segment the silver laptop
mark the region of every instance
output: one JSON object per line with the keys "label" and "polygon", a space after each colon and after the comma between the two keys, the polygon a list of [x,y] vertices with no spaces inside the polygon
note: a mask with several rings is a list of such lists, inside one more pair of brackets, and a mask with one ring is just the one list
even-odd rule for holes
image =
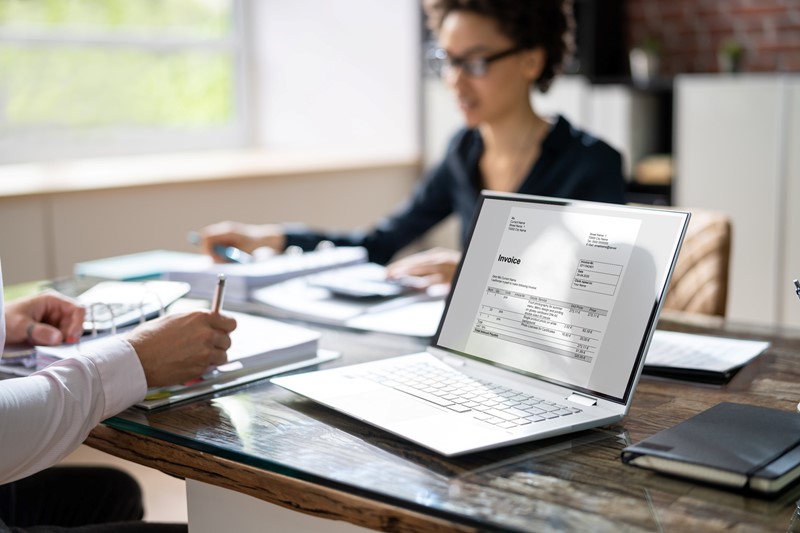
{"label": "silver laptop", "polygon": [[476,212],[470,237],[432,345],[424,352],[372,362],[272,379],[273,383],[447,456],[462,454],[581,430],[618,421],[628,412],[690,215],[682,212],[520,195],[483,192]]}

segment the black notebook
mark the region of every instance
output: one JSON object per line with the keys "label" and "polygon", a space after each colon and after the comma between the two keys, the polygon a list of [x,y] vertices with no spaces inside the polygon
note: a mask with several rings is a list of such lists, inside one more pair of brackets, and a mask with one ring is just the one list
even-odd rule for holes
{"label": "black notebook", "polygon": [[622,461],[627,464],[744,491],[769,495],[778,493],[800,477],[800,414],[768,408],[734,403],[721,403],[673,427],[622,450]]}

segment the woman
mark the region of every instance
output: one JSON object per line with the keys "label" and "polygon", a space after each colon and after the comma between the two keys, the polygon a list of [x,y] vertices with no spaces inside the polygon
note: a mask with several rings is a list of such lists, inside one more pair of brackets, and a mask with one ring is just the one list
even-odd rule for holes
{"label": "woman", "polygon": [[[470,221],[481,189],[620,203],[625,199],[620,155],[608,145],[572,127],[562,116],[550,121],[536,113],[530,101],[531,86],[546,92],[570,51],[573,25],[569,4],[563,0],[429,0],[425,6],[429,25],[437,36],[439,47],[430,59],[454,93],[466,126],[452,138],[443,161],[427,176],[404,206],[367,232],[335,233],[270,225],[247,225],[225,221],[202,230],[204,248],[208,254],[217,243],[250,251],[265,245],[279,251],[293,245],[309,250],[325,239],[339,245],[366,246],[371,262],[386,263],[400,250],[454,212],[461,222],[462,246],[466,239]],[[389,277],[426,276],[430,282],[450,282],[460,255],[457,251],[436,249],[407,257],[388,266]]]}

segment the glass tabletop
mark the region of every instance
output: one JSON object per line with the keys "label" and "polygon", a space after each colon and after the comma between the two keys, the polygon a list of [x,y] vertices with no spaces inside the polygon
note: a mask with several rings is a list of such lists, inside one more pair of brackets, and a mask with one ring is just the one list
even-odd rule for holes
{"label": "glass tabletop", "polygon": [[[669,425],[674,413],[624,419],[619,425],[449,459],[263,381],[181,405],[148,412],[132,408],[105,422],[109,426],[151,436],[248,465],[470,526],[499,531],[591,530],[596,531],[654,531],[678,525],[696,530],[713,529],[728,521],[767,531],[789,523],[793,492],[776,501],[756,499],[661,476],[623,465],[619,459],[621,449],[643,435]],[[320,347],[341,351],[342,358],[323,366],[342,365],[424,350],[425,340],[390,335],[326,329]],[[645,382],[636,397],[642,407],[670,403],[661,384]],[[673,393],[680,394],[682,385]]]}

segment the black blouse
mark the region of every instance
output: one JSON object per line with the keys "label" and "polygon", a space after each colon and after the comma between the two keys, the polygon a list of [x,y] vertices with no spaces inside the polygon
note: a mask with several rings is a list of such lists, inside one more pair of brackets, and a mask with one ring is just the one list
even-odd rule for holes
{"label": "black blouse", "polygon": [[[428,174],[418,186],[409,200],[390,216],[380,221],[371,230],[345,232],[321,232],[298,226],[286,226],[287,246],[295,245],[310,251],[321,241],[328,240],[339,246],[362,246],[367,249],[370,261],[383,264],[389,261],[396,252],[424,234],[454,212],[460,220],[462,247],[466,242],[471,221],[482,185],[479,163],[484,147],[479,131],[475,129],[462,129],[452,138],[444,160]],[[540,155],[516,193],[614,203],[623,203],[625,199],[625,185],[620,154],[604,142],[574,127],[560,115],[542,143]]]}

